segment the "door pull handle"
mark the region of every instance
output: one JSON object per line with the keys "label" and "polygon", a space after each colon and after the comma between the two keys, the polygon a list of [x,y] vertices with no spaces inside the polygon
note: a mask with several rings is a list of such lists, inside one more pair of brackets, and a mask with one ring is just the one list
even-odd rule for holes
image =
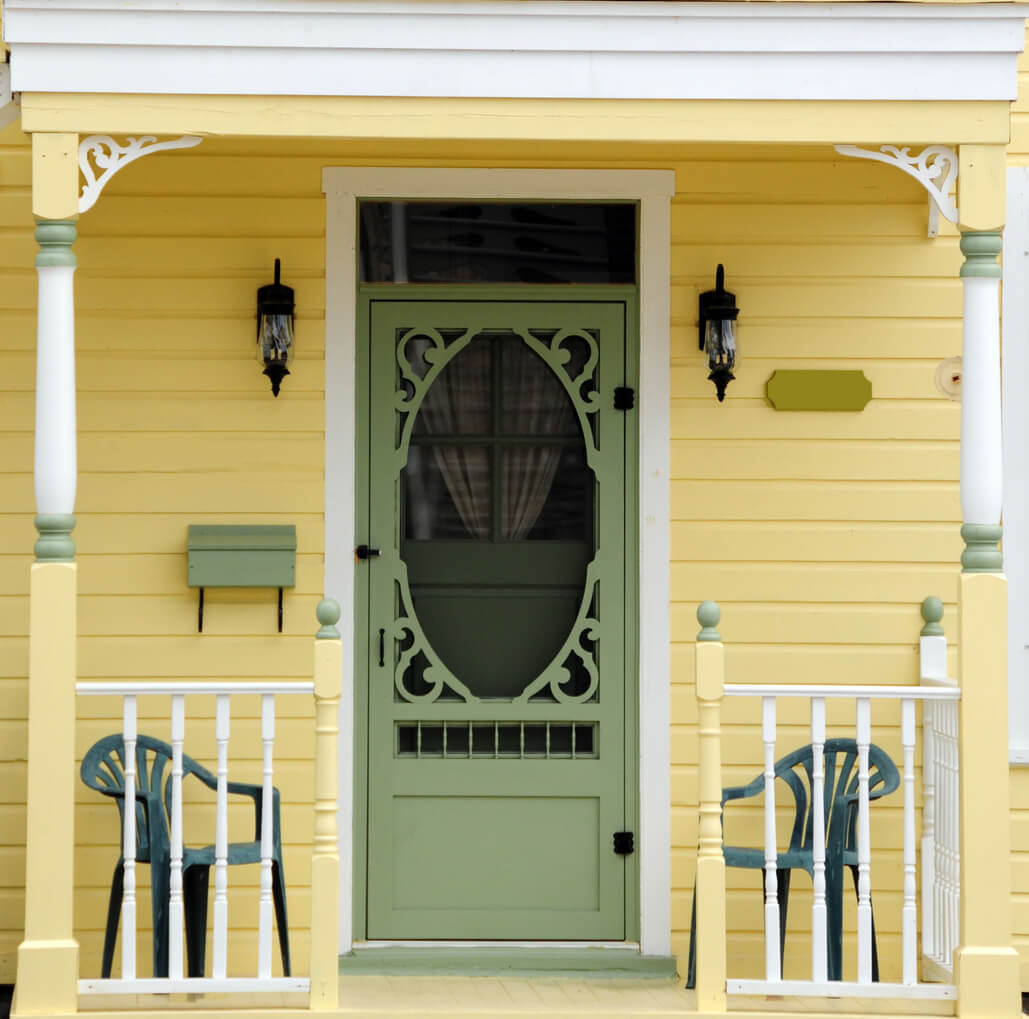
{"label": "door pull handle", "polygon": [[358,560],[366,560],[375,557],[381,556],[381,550],[376,548],[372,548],[365,544],[360,544],[355,550],[355,554]]}
{"label": "door pull handle", "polygon": [[379,666],[384,668],[385,662],[385,628],[379,628]]}

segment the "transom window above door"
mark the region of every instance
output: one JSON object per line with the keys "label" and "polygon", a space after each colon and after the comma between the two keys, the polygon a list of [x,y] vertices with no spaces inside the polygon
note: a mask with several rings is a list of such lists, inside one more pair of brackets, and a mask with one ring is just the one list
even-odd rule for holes
{"label": "transom window above door", "polygon": [[636,203],[561,203],[360,201],[359,210],[361,283],[432,284],[632,284],[636,283],[637,211]]}

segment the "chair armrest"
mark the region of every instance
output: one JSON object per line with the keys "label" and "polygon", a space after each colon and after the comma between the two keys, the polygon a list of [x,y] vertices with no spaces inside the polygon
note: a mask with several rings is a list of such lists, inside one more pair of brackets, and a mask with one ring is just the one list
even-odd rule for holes
{"label": "chair armrest", "polygon": [[756,777],[753,781],[746,785],[733,787],[726,787],[722,789],[721,802],[723,806],[729,801],[739,799],[752,797],[763,793],[764,789],[764,775]]}

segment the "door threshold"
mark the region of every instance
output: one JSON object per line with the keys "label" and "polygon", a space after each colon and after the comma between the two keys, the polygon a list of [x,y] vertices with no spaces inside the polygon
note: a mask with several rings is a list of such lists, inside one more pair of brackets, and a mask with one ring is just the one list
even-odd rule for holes
{"label": "door threshold", "polygon": [[339,971],[343,974],[358,973],[485,976],[510,975],[559,978],[575,977],[672,980],[676,975],[676,959],[672,956],[643,956],[636,942],[456,941],[368,941],[355,943],[353,951],[339,958]]}

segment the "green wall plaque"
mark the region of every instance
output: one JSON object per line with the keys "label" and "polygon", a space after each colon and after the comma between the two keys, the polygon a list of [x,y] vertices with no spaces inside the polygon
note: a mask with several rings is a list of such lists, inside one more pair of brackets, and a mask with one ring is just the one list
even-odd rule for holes
{"label": "green wall plaque", "polygon": [[777,411],[862,411],[872,397],[872,384],[860,370],[776,370],[766,384],[766,397],[769,404]]}

